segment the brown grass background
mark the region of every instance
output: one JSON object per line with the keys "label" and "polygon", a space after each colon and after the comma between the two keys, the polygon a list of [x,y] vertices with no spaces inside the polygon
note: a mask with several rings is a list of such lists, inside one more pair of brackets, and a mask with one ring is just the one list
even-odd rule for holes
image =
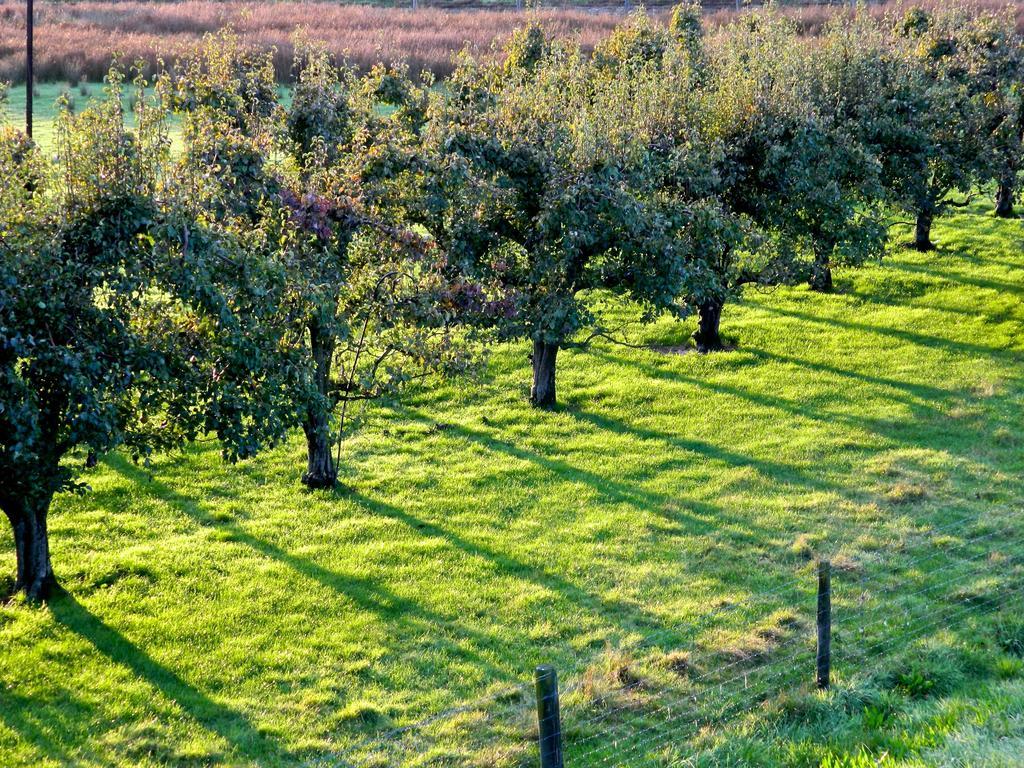
{"label": "brown grass background", "polygon": [[[275,50],[275,65],[280,80],[288,80],[293,54],[291,39],[296,28],[306,27],[310,35],[324,40],[334,54],[364,68],[378,61],[406,60],[413,71],[427,69],[442,77],[450,73],[452,55],[466,46],[478,53],[485,52],[533,15],[557,35],[575,37],[588,50],[622,19],[622,7],[599,6],[523,11],[493,9],[389,8],[321,2],[282,1],[261,3],[205,0],[184,0],[180,2],[91,2],[70,3],[36,2],[36,81],[77,81],[81,76],[94,81],[102,78],[115,52],[128,62],[143,59],[152,71],[160,57],[170,62],[206,34],[230,24],[244,40]],[[0,0],[0,80],[23,81],[25,0]],[[786,9],[807,33],[814,34],[838,7],[814,4]],[[709,24],[722,24],[736,14],[729,0],[712,0],[706,4]],[[1024,28],[1024,0],[1014,0],[1019,28]],[[975,0],[975,4],[993,8],[1007,7],[1005,0]],[[944,5],[942,0],[921,0],[920,5]],[[890,4],[873,7],[877,14],[891,8]],[[449,4],[474,0],[446,0]]]}
{"label": "brown grass background", "polygon": [[[207,34],[230,24],[244,40],[275,50],[275,65],[280,79],[287,79],[293,62],[292,35],[297,28],[306,27],[310,36],[324,40],[334,54],[364,67],[379,61],[406,60],[414,72],[427,68],[442,77],[450,72],[452,55],[467,46],[480,53],[489,50],[492,40],[504,38],[528,17],[521,12],[497,10],[394,9],[312,2],[279,2],[261,3],[201,0],[161,3],[127,0],[123,2],[90,2],[37,5],[36,49],[36,81],[101,79],[116,52],[129,62],[142,58],[152,67],[158,58],[171,60]],[[24,0],[0,0],[0,80],[23,81],[25,21]],[[532,12],[558,35],[576,36],[588,48],[620,20],[620,15],[582,10],[545,10]]]}

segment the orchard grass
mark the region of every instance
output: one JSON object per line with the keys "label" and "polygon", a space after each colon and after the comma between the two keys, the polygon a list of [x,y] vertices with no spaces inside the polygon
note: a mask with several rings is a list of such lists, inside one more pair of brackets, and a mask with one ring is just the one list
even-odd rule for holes
{"label": "orchard grass", "polygon": [[[715,608],[804,578],[803,605],[784,592],[765,603],[765,614],[790,611],[811,644],[815,556],[866,564],[855,576],[885,584],[893,564],[936,553],[939,528],[954,539],[974,521],[1007,519],[1024,506],[1024,254],[1020,220],[997,220],[982,203],[935,224],[936,253],[921,254],[893,245],[884,265],[836,272],[837,293],[820,296],[801,287],[754,291],[726,306],[721,328],[736,349],[703,356],[688,350],[693,323],[658,322],[629,336],[659,351],[595,343],[588,351],[566,351],[558,371],[559,408],[548,413],[527,404],[530,370],[525,343],[495,349],[478,379],[421,388],[404,405],[374,411],[344,446],[340,492],[307,492],[298,482],[305,449],[301,436],[253,461],[226,466],[212,441],[141,467],[117,452],[85,476],[91,493],[57,497],[51,518],[53,562],[65,592],[42,608],[15,599],[0,610],[0,765],[314,765],[357,741],[528,679],[535,664],[550,661],[567,678],[635,663],[639,675],[650,665],[630,649],[655,632],[666,659],[691,647],[684,626]],[[1013,638],[1024,541],[998,539],[999,567],[963,563],[957,573],[998,597],[922,638],[910,637],[854,670],[837,663],[837,684],[825,695],[812,691],[810,665],[755,717],[703,732],[695,742],[707,765],[1011,765],[1024,747],[1024,666]],[[528,724],[474,755],[477,764],[532,765]],[[736,646],[753,630],[739,614],[704,641]],[[6,527],[0,533],[0,574],[14,573],[13,543]],[[652,685],[638,723],[656,722],[658,685]],[[937,611],[933,592],[912,599],[915,616]],[[945,564],[932,556],[922,577]]]}

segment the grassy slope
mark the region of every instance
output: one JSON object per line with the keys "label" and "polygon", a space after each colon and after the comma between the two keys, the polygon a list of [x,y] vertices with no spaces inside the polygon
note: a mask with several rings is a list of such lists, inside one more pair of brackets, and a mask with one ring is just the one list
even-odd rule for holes
{"label": "grassy slope", "polygon": [[[52,522],[55,569],[71,594],[42,610],[15,604],[0,609],[0,765],[298,764],[394,723],[403,723],[528,676],[534,663],[552,659],[562,671],[607,670],[609,654],[659,630],[659,652],[689,646],[692,634],[676,628],[713,607],[802,577],[811,587],[814,551],[864,563],[862,577],[884,579],[892,560],[931,552],[928,527],[1019,512],[1022,500],[1024,273],[1020,222],[996,222],[978,208],[938,226],[939,252],[925,256],[897,250],[885,267],[840,274],[840,293],[819,297],[799,288],[749,294],[726,311],[724,330],[739,341],[738,351],[708,356],[670,355],[606,346],[560,359],[560,411],[537,413],[525,404],[527,369],[523,346],[496,351],[480,386],[441,386],[373,419],[347,444],[345,495],[308,494],[299,490],[300,440],[250,463],[225,468],[212,445],[156,461],[151,474],[113,455],[88,477],[94,493],[59,499]],[[988,662],[956,665],[947,688],[916,703],[874,678],[843,679],[830,698],[801,691],[784,710],[703,738],[711,762],[818,765],[827,741],[838,755],[854,755],[860,743],[886,747],[904,765],[948,765],[955,753],[980,755],[1021,741],[1019,669],[987,639],[990,627],[970,624],[963,635],[936,639],[942,653],[976,644]],[[701,640],[711,648],[741,645],[751,626],[738,614]],[[645,342],[682,344],[692,328],[665,322],[643,332]],[[1024,549],[1018,540],[1003,545],[1002,575],[1019,573]],[[861,705],[875,689],[887,721],[865,725]],[[931,743],[910,743],[911,722],[937,723]],[[10,534],[0,531],[0,573],[14,570]],[[512,764],[529,753],[513,728],[504,753]],[[792,596],[768,600],[765,611],[794,609]],[[925,614],[935,607],[921,596],[913,609]],[[1015,743],[994,739],[1008,728]]]}

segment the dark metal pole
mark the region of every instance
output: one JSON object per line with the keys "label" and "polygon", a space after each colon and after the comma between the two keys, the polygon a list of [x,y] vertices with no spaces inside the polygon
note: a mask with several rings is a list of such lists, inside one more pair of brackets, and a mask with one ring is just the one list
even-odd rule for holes
{"label": "dark metal pole", "polygon": [[549,665],[541,665],[536,668],[535,679],[539,732],[539,740],[541,763],[541,768],[563,768],[562,741],[557,675],[555,669]]}
{"label": "dark metal pole", "polygon": [[827,689],[830,684],[831,658],[831,570],[829,561],[820,561],[818,567],[817,627],[816,682],[818,689]]}
{"label": "dark metal pole", "polygon": [[34,80],[33,65],[34,53],[33,49],[34,35],[34,5],[33,0],[27,0],[26,31],[26,104],[25,123],[27,136],[31,138],[33,134],[33,110]]}

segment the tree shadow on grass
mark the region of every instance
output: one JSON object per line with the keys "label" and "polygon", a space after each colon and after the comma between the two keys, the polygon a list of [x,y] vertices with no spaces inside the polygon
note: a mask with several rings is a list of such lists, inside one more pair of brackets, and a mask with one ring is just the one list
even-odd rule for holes
{"label": "tree shadow on grass", "polygon": [[[608,416],[574,408],[570,412],[575,418],[587,422],[600,429],[623,435],[631,435],[643,440],[661,442],[676,449],[694,453],[732,467],[751,467],[763,477],[777,484],[802,486],[810,490],[833,491],[829,484],[796,466],[739,454],[709,443],[653,429],[630,424]],[[608,359],[625,364],[631,362],[608,355]],[[686,381],[690,377],[679,377]],[[702,382],[693,380],[697,385]]]}
{"label": "tree shadow on grass", "polygon": [[[743,399],[758,406],[829,425],[839,423],[854,429],[872,432],[888,440],[900,442],[892,432],[892,423],[886,420],[871,419],[817,408],[806,401],[794,400],[722,383],[705,380],[674,370],[600,351],[601,357],[620,365],[627,365],[642,370],[648,377],[683,383],[718,394]],[[787,465],[751,459],[762,473],[781,482],[786,479],[820,490],[827,490],[814,475]],[[914,416],[907,422],[919,423],[923,420],[941,415],[941,411],[931,402],[915,398],[890,395],[888,399],[903,403],[912,409]],[[798,363],[798,359],[775,355],[757,350],[746,350],[756,359]],[[675,444],[682,439],[668,434],[651,434],[652,438],[670,439]],[[712,445],[707,455],[715,456],[715,449]],[[954,394],[944,390],[933,390],[943,392],[950,396]],[[832,368],[831,373],[840,370]]]}
{"label": "tree shadow on grass", "polygon": [[[62,765],[72,765],[73,759],[51,734],[60,727],[60,722],[50,716],[46,710],[40,707],[38,702],[15,693],[12,687],[0,686],[0,722],[18,734],[21,739],[31,745],[48,759]],[[65,703],[73,700],[72,693],[64,689],[61,697]]]}
{"label": "tree shadow on grass", "polygon": [[839,327],[859,332],[869,333],[898,339],[912,345],[941,350],[950,353],[980,355],[995,357],[1018,357],[1019,353],[1003,347],[995,347],[943,338],[900,329],[841,319],[834,317],[825,317],[805,312],[762,304],[757,308],[764,312],[793,318],[822,325]]}
{"label": "tree shadow on grass", "polygon": [[[457,632],[480,650],[501,647],[498,639],[468,629],[449,618],[426,610],[365,578],[334,573],[306,559],[295,556],[270,543],[249,534],[236,523],[215,519],[194,499],[179,493],[128,462],[118,454],[110,454],[103,461],[126,477],[148,486],[156,496],[172,504],[197,522],[230,532],[231,541],[242,543],[270,558],[284,563],[311,579],[356,600],[361,607],[374,611],[393,622],[395,634],[401,636],[417,625],[436,640],[440,630],[457,626]],[[354,503],[372,515],[399,521],[420,534],[438,538],[471,556],[482,558],[497,566],[503,573],[551,591],[574,608],[588,613],[595,618],[595,628],[622,634],[658,632],[667,648],[674,644],[673,629],[666,626],[665,618],[649,611],[635,602],[610,599],[590,592],[549,569],[533,565],[471,540],[447,528],[423,520],[396,506],[348,488],[338,492],[338,496]],[[511,676],[464,646],[452,644],[452,654],[466,658],[488,674],[492,680],[515,681],[518,675]],[[706,505],[706,519],[692,518],[689,526],[705,533],[727,527],[722,510]],[[624,484],[615,498],[635,504],[644,504],[644,498],[626,494]],[[549,469],[571,470],[556,461],[547,465]],[[745,531],[745,538],[751,542],[759,541],[756,535]],[[494,448],[501,442],[491,439],[490,447]],[[583,473],[593,482],[597,475]],[[659,512],[648,505],[643,509]],[[469,430],[461,430],[467,435],[474,434]],[[659,497],[659,504],[668,501]]]}
{"label": "tree shadow on grass", "polygon": [[[982,289],[995,291],[1008,294],[1018,298],[1024,298],[1024,285],[1005,282],[993,279],[967,275],[962,272],[948,268],[938,268],[932,265],[926,266],[918,264],[900,263],[893,265],[893,268],[907,272],[942,279],[950,282],[963,284]],[[1024,266],[1016,266],[1012,269],[1024,269]]]}
{"label": "tree shadow on grass", "polygon": [[[889,390],[879,394],[889,400],[902,403],[909,408],[909,414],[902,419],[869,418],[819,409],[806,402],[786,399],[740,387],[700,379],[669,368],[602,352],[595,352],[616,364],[633,366],[649,377],[681,382],[718,394],[741,398],[760,406],[779,410],[828,425],[839,423],[875,434],[895,448],[937,447],[976,462],[978,457],[973,445],[983,445],[992,438],[986,421],[973,426],[960,422],[952,430],[948,411],[963,400],[964,393],[926,385],[920,385],[853,371],[760,350],[745,350],[755,359],[764,362],[773,361],[802,366],[808,369],[850,378]],[[808,487],[849,495],[847,490],[820,484],[812,473],[802,473],[802,479]],[[1012,400],[1005,398],[992,406],[1001,414]],[[779,476],[780,481],[788,475],[784,470]],[[801,470],[795,469],[791,471],[800,477]],[[662,435],[662,439],[669,440],[674,436]]]}
{"label": "tree shadow on grass", "polygon": [[[584,482],[610,502],[625,504],[643,513],[649,513],[678,525],[689,535],[720,535],[721,545],[735,552],[736,547],[743,545],[759,550],[779,532],[753,524],[749,518],[733,515],[721,506],[681,496],[669,496],[636,487],[572,465],[567,462],[519,447],[488,432],[461,424],[445,424],[444,434],[476,443],[491,451],[532,463],[566,482]],[[576,606],[588,609],[605,622],[615,613],[626,620],[618,626],[643,633],[653,630],[660,639],[656,645],[669,649],[677,646],[679,638],[688,634],[692,628],[678,625],[666,627],[666,620],[635,605],[595,596],[546,569],[539,569],[469,541],[446,529],[426,522],[392,506],[353,493],[355,500],[377,514],[401,518],[405,523],[443,538],[467,552],[490,559],[507,571],[520,575],[541,586],[560,592]],[[792,468],[767,462],[750,462],[743,456],[722,450],[715,457],[734,466],[753,466],[777,475],[789,472]],[[704,588],[712,591],[727,592],[745,588],[746,581],[735,582],[736,563],[733,557],[727,571],[722,574],[717,587],[710,584],[711,576],[704,572]],[[413,420],[432,425],[434,420],[407,405],[396,411]],[[716,448],[695,440],[684,448],[695,453]],[[755,571],[760,579],[766,578],[761,560],[761,570]],[[594,425],[603,428],[609,425],[595,418]],[[793,577],[787,572],[783,576],[787,581]],[[577,411],[566,411],[572,415],[579,416]],[[815,487],[825,488],[822,484],[815,482]]]}
{"label": "tree shadow on grass", "polygon": [[[648,512],[685,526],[690,533],[701,534],[727,529],[739,540],[750,543],[761,541],[765,531],[752,525],[746,520],[737,520],[721,507],[695,499],[667,495],[626,483],[571,464],[565,461],[517,446],[490,433],[461,424],[452,424],[446,431],[482,446],[491,451],[534,464],[568,482],[583,482],[610,502],[625,504],[643,512]],[[431,425],[434,421],[423,413],[406,407],[400,411],[412,419]],[[736,465],[744,466],[744,459],[737,459]],[[736,523],[739,527],[730,528],[728,520]]]}
{"label": "tree shadow on grass", "polygon": [[[305,577],[353,601],[362,609],[373,613],[385,620],[401,624],[403,631],[418,627],[436,637],[436,628],[458,626],[458,632],[477,647],[486,647],[495,643],[494,639],[460,625],[452,618],[428,610],[418,603],[403,597],[388,589],[374,580],[352,574],[337,573],[306,558],[295,555],[274,544],[252,535],[237,523],[216,519],[206,510],[201,502],[178,492],[129,463],[120,454],[111,454],[103,459],[113,469],[132,481],[147,484],[156,496],[168,502],[200,524],[217,528],[230,534],[231,541],[246,545],[260,554],[283,564]],[[454,657],[468,659],[497,679],[506,679],[508,674],[465,646],[445,641]]]}
{"label": "tree shadow on grass", "polygon": [[[1005,443],[993,443],[993,424],[1012,424],[1019,421],[1019,411],[1013,408],[1015,396],[987,397],[984,401],[967,389],[950,389],[891,378],[758,349],[747,349],[744,353],[756,361],[789,364],[871,385],[880,389],[874,396],[905,404],[910,411],[896,418],[871,418],[819,409],[809,403],[689,376],[668,366],[597,352],[617,364],[635,367],[651,377],[682,381],[695,387],[720,394],[742,398],[761,406],[776,408],[829,425],[838,422],[873,433],[894,449],[936,449],[967,460],[974,466],[994,467],[1006,472],[1006,461],[1012,453],[1004,449],[1004,455],[989,456],[984,449],[997,449]],[[983,402],[984,407],[975,420],[951,415],[959,408]],[[865,500],[855,489],[837,487],[831,489],[854,502]],[[1020,378],[1008,378],[1003,381],[1008,387],[1019,386]],[[977,482],[978,475],[965,475],[970,482]],[[843,389],[836,389],[837,396],[843,397]]]}
{"label": "tree shadow on grass", "polygon": [[926,302],[918,302],[916,297],[911,298],[889,297],[867,290],[852,287],[843,294],[864,303],[890,307],[896,309],[910,309],[927,311],[957,316],[946,319],[948,323],[960,322],[960,318],[965,318],[969,321],[980,318],[988,323],[999,323],[1012,319],[1012,310],[1005,310],[997,314],[991,314],[986,311],[986,307],[980,304],[973,308],[960,307],[947,304],[938,303],[931,299]]}
{"label": "tree shadow on grass", "polygon": [[1000,267],[1012,271],[1024,271],[1024,259],[1020,262],[1007,261],[1002,259],[992,258],[988,255],[980,256],[964,253],[958,254],[961,259],[971,264]]}
{"label": "tree shadow on grass", "polygon": [[[338,492],[339,497],[355,503],[370,514],[402,522],[414,531],[440,539],[471,556],[482,558],[498,567],[502,573],[551,591],[574,608],[587,612],[595,619],[595,627],[616,633],[658,634],[660,644],[670,649],[689,628],[677,626],[635,602],[610,599],[586,590],[552,570],[523,561],[469,539],[445,527],[424,520],[392,504],[368,496],[351,487]],[[399,636],[417,624],[437,639],[439,628],[452,628],[455,622],[398,596],[366,578],[338,574],[249,534],[236,523],[212,518],[201,503],[170,488],[116,454],[104,458],[105,463],[128,478],[147,485],[156,496],[172,504],[199,523],[230,532],[232,541],[242,543],[270,558],[285,563],[307,577],[355,599],[362,607],[390,617]],[[646,492],[555,460],[541,457],[469,428],[453,426],[448,429],[467,438],[482,441],[490,448],[530,459],[567,480],[581,480],[593,484],[612,500],[629,503],[643,510],[666,516],[666,504],[683,505],[699,510],[686,523],[689,532],[706,534],[722,530],[753,545],[763,541],[764,532],[752,532],[715,505],[676,499]],[[510,680],[509,674],[462,646],[452,646],[452,653],[468,659],[490,675],[492,680]],[[478,649],[499,648],[498,640],[458,625],[457,631]],[[427,416],[405,410],[413,418],[429,423]],[[723,589],[734,589],[739,585],[723,583]]]}
{"label": "tree shadow on grass", "polygon": [[612,619],[621,618],[623,623],[615,622],[616,628],[639,631],[663,628],[664,620],[635,604],[610,599],[590,593],[551,570],[526,563],[482,545],[471,541],[450,530],[425,521],[395,506],[351,490],[345,495],[372,514],[397,520],[415,530],[441,539],[472,556],[482,558],[498,566],[502,572],[556,593],[576,607],[590,612],[604,625],[613,624]]}
{"label": "tree shadow on grass", "polygon": [[58,622],[88,642],[99,652],[112,662],[128,669],[178,705],[190,717],[231,745],[232,750],[254,764],[271,757],[277,761],[288,755],[270,738],[261,732],[245,715],[217,702],[156,661],[144,651],[79,603],[68,592],[62,592],[49,603],[49,609]]}
{"label": "tree shadow on grass", "polygon": [[761,349],[748,349],[744,351],[764,362],[775,362],[788,364],[896,391],[901,394],[887,393],[887,397],[912,406],[926,405],[930,402],[944,402],[956,397],[958,393],[952,390],[925,384],[919,384],[849,369]]}

